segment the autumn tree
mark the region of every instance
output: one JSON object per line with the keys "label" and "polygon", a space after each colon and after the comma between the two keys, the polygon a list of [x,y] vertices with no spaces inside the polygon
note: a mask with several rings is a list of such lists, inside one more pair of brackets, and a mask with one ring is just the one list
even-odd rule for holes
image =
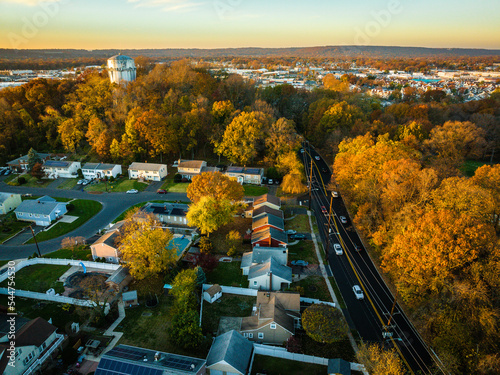
{"label": "autumn tree", "polygon": [[233,179],[219,172],[205,172],[193,177],[192,180],[187,189],[187,196],[193,203],[197,203],[204,197],[211,197],[218,201],[222,200],[235,201],[240,201],[243,197],[244,191],[243,186]]}
{"label": "autumn tree", "polygon": [[31,169],[30,174],[31,176],[37,178],[35,179],[41,180],[44,176],[45,178],[45,172],[42,164],[40,163],[35,163]]}
{"label": "autumn tree", "polygon": [[363,364],[368,372],[373,375],[381,374],[388,375],[401,375],[406,372],[405,368],[395,349],[387,350],[382,349],[378,344],[370,344],[360,343],[358,352],[356,353],[356,357],[359,363]]}
{"label": "autumn tree", "polygon": [[196,203],[194,203],[189,206],[189,210],[186,216],[188,222],[190,226],[195,226],[199,228],[202,234],[211,235],[209,234],[226,224],[230,222],[235,211],[235,209],[232,203],[226,199],[217,201],[216,199],[210,196],[205,196]]}
{"label": "autumn tree", "polygon": [[296,132],[294,122],[285,118],[281,118],[272,124],[265,141],[267,149],[267,156],[270,162],[274,162],[282,155],[287,154],[295,149],[299,147],[299,138]]}
{"label": "autumn tree", "polygon": [[492,166],[485,165],[477,169],[471,181],[481,188],[485,189],[491,194],[494,201],[494,210],[492,218],[495,225],[496,230],[498,231],[500,227],[500,164],[496,164]]}
{"label": "autumn tree", "polygon": [[241,235],[238,231],[234,230],[231,230],[226,236],[226,242],[228,250],[227,253],[228,256],[235,256],[237,253],[237,247],[242,244],[241,243],[242,239]]}
{"label": "autumn tree", "polygon": [[167,245],[173,236],[170,231],[162,229],[157,220],[153,215],[137,212],[136,214],[127,219],[123,227],[123,233],[120,238],[119,242],[120,244],[119,248],[123,259],[129,269],[131,274],[134,278],[139,280],[153,276],[163,271],[170,265],[176,261],[177,257],[176,249],[168,249]]}
{"label": "autumn tree", "polygon": [[201,236],[198,243],[198,246],[200,250],[200,253],[205,254],[210,254],[212,253],[214,248],[213,245],[212,241],[206,236]]}
{"label": "autumn tree", "polygon": [[344,339],[348,332],[349,328],[340,310],[332,306],[324,304],[313,304],[304,311],[302,315],[302,325],[307,334],[314,340],[321,343],[332,343]]}

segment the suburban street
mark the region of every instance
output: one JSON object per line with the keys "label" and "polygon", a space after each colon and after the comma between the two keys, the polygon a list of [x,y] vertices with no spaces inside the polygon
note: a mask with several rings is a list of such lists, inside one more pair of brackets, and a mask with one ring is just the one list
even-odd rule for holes
{"label": "suburban street", "polygon": [[[325,249],[328,249],[328,262],[347,307],[345,314],[349,324],[358,331],[361,338],[366,342],[378,342],[387,347],[395,347],[403,358],[406,365],[413,373],[434,374],[439,366],[429,349],[397,303],[365,249],[354,227],[340,195],[333,197],[327,187],[332,176],[329,166],[319,155],[315,150],[306,146],[305,151],[302,155],[308,179],[312,176],[311,189],[312,198],[311,207],[315,213],[321,238]],[[357,299],[353,291],[353,285],[359,285],[364,293],[364,299]],[[341,245],[343,254],[337,256],[333,247],[335,243]],[[341,215],[345,217],[347,222],[343,224],[340,220]],[[355,250],[355,245],[359,246],[359,251]]]}
{"label": "suburban street", "polygon": [[[170,193],[162,195],[156,194],[156,187],[154,183],[149,186],[146,190],[137,194],[115,193],[92,194],[79,190],[68,190],[58,189],[54,187],[40,188],[32,188],[20,186],[12,186],[8,185],[2,181],[0,184],[0,191],[20,194],[47,195],[52,197],[71,198],[93,200],[100,202],[103,206],[101,211],[81,226],[73,231],[63,236],[39,243],[39,247],[42,254],[46,254],[59,249],[63,237],[74,236],[81,236],[87,239],[93,236],[110,223],[119,215],[131,206],[143,202],[154,200],[177,201],[188,201],[186,193]],[[37,251],[35,243],[18,246],[0,245],[0,260],[6,260],[24,258],[31,256]]]}

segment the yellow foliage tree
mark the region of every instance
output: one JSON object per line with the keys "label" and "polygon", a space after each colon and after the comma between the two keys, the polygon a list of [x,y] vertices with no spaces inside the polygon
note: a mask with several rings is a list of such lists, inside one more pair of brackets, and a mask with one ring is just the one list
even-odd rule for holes
{"label": "yellow foliage tree", "polygon": [[369,344],[361,343],[358,352],[356,353],[356,357],[359,362],[365,365],[365,367],[370,374],[377,375],[381,374],[388,375],[401,375],[406,373],[405,368],[395,349],[388,350],[384,350],[377,344]]}
{"label": "yellow foliage tree", "polygon": [[192,180],[187,189],[187,196],[193,203],[197,203],[204,197],[212,197],[219,202],[221,200],[238,201],[243,198],[244,192],[243,186],[233,179],[219,172],[205,172],[193,177]]}

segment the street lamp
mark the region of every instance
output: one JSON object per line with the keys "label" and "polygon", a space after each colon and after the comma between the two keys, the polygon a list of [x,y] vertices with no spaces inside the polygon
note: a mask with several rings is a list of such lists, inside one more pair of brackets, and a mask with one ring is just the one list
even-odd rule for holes
{"label": "street lamp", "polygon": [[29,228],[30,228],[33,238],[35,242],[36,246],[39,256],[40,257],[42,257],[38,244],[36,238],[34,231],[32,227],[32,224],[30,224]]}

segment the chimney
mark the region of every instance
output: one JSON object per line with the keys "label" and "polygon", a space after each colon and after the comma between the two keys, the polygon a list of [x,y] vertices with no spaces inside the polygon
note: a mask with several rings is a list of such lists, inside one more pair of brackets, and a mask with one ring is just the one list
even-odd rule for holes
{"label": "chimney", "polygon": [[272,291],[272,271],[270,271],[269,274],[269,291]]}

